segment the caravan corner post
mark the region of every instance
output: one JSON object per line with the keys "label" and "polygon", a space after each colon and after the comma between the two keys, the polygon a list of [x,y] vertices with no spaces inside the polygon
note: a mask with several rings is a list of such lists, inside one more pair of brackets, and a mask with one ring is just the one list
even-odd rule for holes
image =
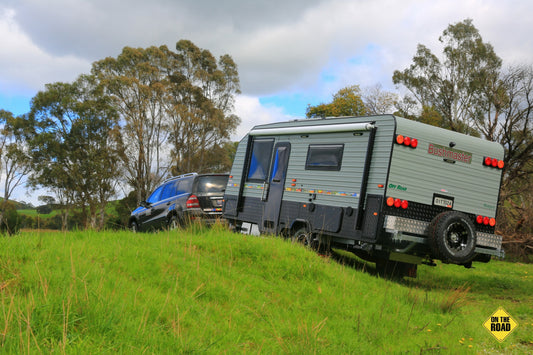
{"label": "caravan corner post", "polygon": [[347,250],[382,267],[395,266],[406,273],[416,271],[416,265],[422,263],[433,264],[434,259],[469,267],[473,261],[489,261],[491,256],[502,256],[501,237],[494,234],[496,213],[503,166],[503,148],[499,144],[390,115],[297,120],[256,126],[239,143],[225,194],[224,216],[237,230],[289,236],[311,245],[330,246]]}

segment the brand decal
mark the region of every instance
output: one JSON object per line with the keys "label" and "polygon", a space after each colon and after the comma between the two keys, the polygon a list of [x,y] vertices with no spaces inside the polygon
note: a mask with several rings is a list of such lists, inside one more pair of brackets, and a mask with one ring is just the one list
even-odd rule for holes
{"label": "brand decal", "polygon": [[429,143],[428,150],[428,154],[437,156],[443,158],[447,160],[451,160],[461,162],[471,165],[472,153],[451,148],[436,144],[432,143]]}
{"label": "brand decal", "polygon": [[402,191],[407,191],[407,187],[405,187],[401,185],[398,184],[398,185],[390,183],[388,187],[390,189],[394,189]]}

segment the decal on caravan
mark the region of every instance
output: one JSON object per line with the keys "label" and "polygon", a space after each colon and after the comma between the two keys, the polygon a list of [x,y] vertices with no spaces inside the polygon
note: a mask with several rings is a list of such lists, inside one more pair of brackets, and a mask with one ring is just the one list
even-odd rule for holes
{"label": "decal on caravan", "polygon": [[379,269],[394,267],[400,275],[416,276],[416,265],[423,263],[434,265],[434,259],[470,267],[473,261],[488,262],[492,256],[503,256],[501,237],[494,234],[496,214],[503,167],[503,147],[499,144],[391,115],[298,120],[255,126],[239,143],[225,193],[224,216],[237,230],[288,236],[314,247],[346,249],[367,260],[376,262]]}

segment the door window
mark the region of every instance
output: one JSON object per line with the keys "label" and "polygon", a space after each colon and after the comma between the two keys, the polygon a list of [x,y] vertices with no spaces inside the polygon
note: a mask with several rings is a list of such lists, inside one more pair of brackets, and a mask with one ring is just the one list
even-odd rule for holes
{"label": "door window", "polygon": [[179,194],[190,193],[192,189],[192,185],[194,180],[195,179],[191,177],[189,178],[185,178],[180,180],[178,185],[176,194]]}
{"label": "door window", "polygon": [[277,182],[284,181],[286,169],[283,167],[286,167],[288,158],[288,147],[285,146],[277,148],[274,161],[272,174],[271,181]]}
{"label": "door window", "polygon": [[249,164],[249,169],[247,179],[249,181],[257,181],[262,182],[266,180],[268,175],[271,160],[274,141],[273,139],[256,139],[253,143],[252,153],[251,154]]}
{"label": "door window", "polygon": [[163,186],[160,186],[151,194],[147,200],[148,203],[152,203],[152,204],[157,202],[160,201],[161,191],[162,193]]}
{"label": "door window", "polygon": [[168,199],[176,195],[177,191],[177,189],[178,181],[172,181],[164,185],[164,186],[162,191],[160,200],[163,200]]}

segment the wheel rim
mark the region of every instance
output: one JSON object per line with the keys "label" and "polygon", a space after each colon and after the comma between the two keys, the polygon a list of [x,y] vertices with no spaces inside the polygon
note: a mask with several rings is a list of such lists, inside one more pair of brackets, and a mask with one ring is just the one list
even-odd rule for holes
{"label": "wheel rim", "polygon": [[445,237],[445,244],[448,249],[452,251],[459,252],[464,250],[467,248],[469,241],[469,229],[461,223],[457,222],[449,225],[446,230]]}
{"label": "wheel rim", "polygon": [[295,234],[294,238],[295,242],[299,243],[305,246],[308,246],[309,242],[309,237],[308,232],[304,231],[299,231]]}
{"label": "wheel rim", "polygon": [[179,224],[177,218],[173,217],[170,222],[169,227],[170,230],[173,230],[178,228]]}

